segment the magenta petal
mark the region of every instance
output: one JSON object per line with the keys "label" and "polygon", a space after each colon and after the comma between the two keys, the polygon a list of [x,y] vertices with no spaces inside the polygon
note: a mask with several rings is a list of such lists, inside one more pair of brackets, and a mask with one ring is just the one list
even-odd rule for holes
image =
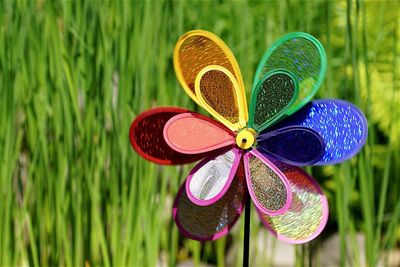
{"label": "magenta petal", "polygon": [[243,210],[246,197],[246,187],[244,175],[244,168],[242,162],[240,162],[235,176],[229,188],[221,198],[212,204],[205,206],[201,206],[197,205],[190,200],[187,194],[185,184],[181,187],[174,202],[173,209],[173,217],[181,233],[185,236],[192,239],[200,241],[206,241],[215,240],[227,234],[233,226],[241,214]]}
{"label": "magenta petal", "polygon": [[217,156],[211,156],[203,160],[193,168],[186,180],[186,191],[187,195],[192,202],[200,206],[204,206],[212,204],[219,200],[227,191],[236,173],[241,157],[241,151],[235,148]]}

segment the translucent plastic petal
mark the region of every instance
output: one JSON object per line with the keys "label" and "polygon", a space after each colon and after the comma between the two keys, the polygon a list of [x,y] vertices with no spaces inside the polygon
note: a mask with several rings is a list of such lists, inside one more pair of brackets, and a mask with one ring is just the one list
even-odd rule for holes
{"label": "translucent plastic petal", "polygon": [[193,30],[181,36],[176,45],[174,52],[174,66],[177,77],[180,83],[189,96],[200,105],[201,105],[195,94],[195,80],[200,71],[204,68],[211,65],[217,65],[223,67],[233,74],[240,88],[244,91],[244,86],[242,76],[237,62],[233,54],[227,45],[216,35],[210,32],[202,30]]}
{"label": "translucent plastic petal", "polygon": [[186,192],[190,200],[194,203],[201,206],[213,204],[217,201],[226,193],[236,173],[241,157],[240,149],[232,149],[218,156],[209,157],[203,160],[197,165],[193,169],[186,180]]}
{"label": "translucent plastic petal", "polygon": [[264,78],[259,83],[252,92],[250,107],[249,126],[260,132],[261,131],[278,120],[287,113],[288,108],[291,106],[296,99],[298,92],[298,84],[296,78],[291,73],[284,71],[273,71],[266,74]]}
{"label": "translucent plastic petal", "polygon": [[294,114],[277,124],[273,129],[283,127],[296,125],[310,128],[317,132],[323,138],[325,145],[325,152],[321,160],[316,163],[317,165],[334,164],[344,161],[354,156],[363,146],[366,140],[368,129],[367,122],[362,112],[355,106],[351,103],[342,100],[322,99],[310,103]]}
{"label": "translucent plastic petal", "polygon": [[292,114],[306,104],[313,96],[319,88],[324,78],[326,70],[326,55],[323,47],[317,39],[307,33],[295,32],[284,36],[274,43],[271,48],[266,51],[261,60],[257,68],[253,84],[253,91],[263,77],[267,73],[276,70],[284,70],[292,73],[297,80],[299,85],[299,93],[295,101],[286,114]]}
{"label": "translucent plastic petal", "polygon": [[188,154],[195,154],[202,153],[214,150],[234,144],[235,140],[232,132],[223,125],[205,116],[195,113],[184,113],[172,117],[166,124],[164,128],[164,138],[168,145],[176,151]]}
{"label": "translucent plastic petal", "polygon": [[295,126],[289,126],[265,133],[258,136],[257,149],[263,154],[271,156],[285,163],[297,166],[302,166],[311,165],[319,161],[325,153],[325,145],[321,136],[315,131],[307,127]]}
{"label": "translucent plastic petal", "polygon": [[286,242],[298,244],[307,242],[313,239],[319,235],[325,227],[329,213],[328,202],[317,182],[300,168],[282,163],[274,162],[279,169],[289,181],[292,192],[292,200],[288,211],[278,216],[271,216],[260,210],[257,210],[264,224],[277,238]]}
{"label": "translucent plastic petal", "polygon": [[[137,153],[146,159],[157,163],[170,165],[177,164],[182,164],[196,161],[210,155],[210,153],[188,154],[181,153],[171,148],[164,139],[163,133],[164,127],[168,120],[177,115],[188,112],[187,110],[181,108],[171,107],[164,107],[162,108],[156,108],[148,110],[140,114],[133,122],[130,129],[130,140],[132,146]],[[215,151],[216,154],[221,151]]]}
{"label": "translucent plastic petal", "polygon": [[246,197],[246,184],[244,176],[244,170],[242,162],[241,162],[238,167],[236,174],[229,188],[222,198],[212,204],[205,206],[200,206],[193,203],[188,197],[185,184],[182,186],[174,202],[173,215],[175,221],[181,233],[185,236],[195,240],[204,241],[215,240],[227,234],[233,226],[241,214],[243,210]]}
{"label": "translucent plastic petal", "polygon": [[232,73],[231,73],[226,69],[219,66],[212,65],[201,70],[196,79],[195,84],[195,92],[201,105],[218,120],[234,131],[243,128],[247,122],[247,110],[244,92],[239,86]]}
{"label": "translucent plastic petal", "polygon": [[274,216],[281,214],[288,210],[292,197],[290,186],[284,174],[280,170],[276,168],[274,164],[255,149],[244,155],[244,162],[246,173],[246,179],[249,192],[252,199],[256,207],[269,215]]}

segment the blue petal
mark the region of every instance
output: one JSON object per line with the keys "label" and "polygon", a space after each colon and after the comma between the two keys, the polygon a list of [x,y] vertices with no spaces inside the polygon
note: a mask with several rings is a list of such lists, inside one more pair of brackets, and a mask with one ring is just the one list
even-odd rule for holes
{"label": "blue petal", "polygon": [[313,129],[323,138],[325,145],[325,152],[321,160],[315,164],[318,165],[335,164],[346,160],[358,153],[363,146],[366,140],[368,129],[368,125],[364,115],[356,106],[351,103],[341,100],[323,99],[321,100],[313,101],[309,103],[297,112],[279,123],[272,128],[276,129],[294,125],[307,127]]}

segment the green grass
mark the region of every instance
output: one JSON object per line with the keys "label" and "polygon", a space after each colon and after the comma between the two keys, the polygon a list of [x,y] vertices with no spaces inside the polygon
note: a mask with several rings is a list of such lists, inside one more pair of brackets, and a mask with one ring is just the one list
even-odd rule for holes
{"label": "green grass", "polygon": [[[365,148],[354,159],[333,167],[315,167],[309,170],[322,186],[329,199],[331,214],[327,227],[321,236],[310,244],[296,247],[296,266],[319,264],[313,257],[324,238],[338,231],[340,238],[340,264],[344,266],[365,261],[370,266],[376,265],[383,252],[399,249],[400,231],[400,108],[400,5],[397,1],[380,2],[350,1],[272,1],[264,2],[242,1],[231,2],[164,1],[150,2],[108,1],[66,2],[44,1],[1,1],[0,9],[0,266],[42,265],[93,266],[155,266],[161,258],[170,266],[191,257],[196,263],[207,262],[223,266],[226,262],[226,253],[231,246],[239,246],[236,263],[241,264],[242,220],[238,223],[232,235],[216,242],[203,244],[182,238],[171,219],[170,211],[174,196],[191,167],[161,167],[143,160],[130,147],[128,133],[131,121],[142,111],[154,106],[173,105],[199,110],[177,83],[172,66],[173,47],[180,35],[189,30],[199,28],[215,32],[231,47],[240,65],[248,95],[256,66],[264,51],[280,36],[292,31],[306,31],[320,40],[326,49],[328,62],[327,76],[316,98],[334,97],[353,101],[364,111],[369,122],[369,136]],[[361,250],[354,238],[359,231],[366,236],[365,259],[355,258],[350,262],[346,255]],[[255,244],[259,232],[265,231],[253,213],[251,244]],[[269,265],[264,256],[251,251],[252,264]]]}

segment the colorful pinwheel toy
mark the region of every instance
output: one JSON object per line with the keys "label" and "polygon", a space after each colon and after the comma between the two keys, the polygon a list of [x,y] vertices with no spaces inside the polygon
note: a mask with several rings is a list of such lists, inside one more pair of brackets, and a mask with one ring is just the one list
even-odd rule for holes
{"label": "colorful pinwheel toy", "polygon": [[306,33],[291,33],[281,38],[266,52],[258,66],[254,79],[249,110],[247,106],[244,85],[238,64],[230,50],[224,42],[212,33],[200,29],[186,33],[179,39],[174,52],[174,66],[179,81],[186,93],[199,105],[210,113],[217,121],[200,114],[176,107],[153,108],[140,114],[133,122],[130,131],[131,144],[140,155],[149,160],[161,164],[180,164],[192,162],[205,158],[196,165],[177,194],[173,209],[173,217],[182,234],[190,238],[201,241],[214,240],[228,233],[243,211],[248,192],[264,225],[279,239],[292,243],[304,243],[318,236],[325,226],[328,216],[328,205],[327,200],[317,182],[298,166],[334,164],[348,159],[357,153],[365,143],[367,132],[367,122],[361,111],[351,103],[340,100],[326,99],[310,101],[322,83],[326,69],[326,57],[324,49],[318,40]]}

